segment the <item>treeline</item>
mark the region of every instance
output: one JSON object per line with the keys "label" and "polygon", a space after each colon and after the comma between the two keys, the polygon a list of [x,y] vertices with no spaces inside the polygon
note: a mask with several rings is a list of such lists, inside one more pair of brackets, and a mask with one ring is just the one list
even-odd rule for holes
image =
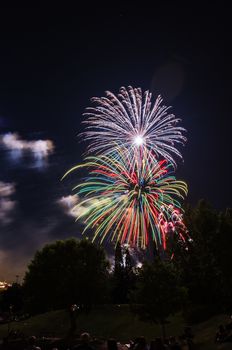
{"label": "treeline", "polygon": [[197,318],[205,318],[213,313],[223,312],[231,314],[232,310],[232,275],[231,271],[232,267],[232,209],[227,209],[222,212],[216,211],[210,204],[201,199],[195,208],[187,207],[185,214],[185,222],[190,234],[191,239],[184,244],[176,242],[174,249],[174,254],[173,263],[180,274],[181,280],[188,292],[189,310],[191,316]]}
{"label": "treeline", "polygon": [[166,258],[160,257],[155,248],[153,250],[153,257],[144,260],[142,266],[138,265],[135,257],[130,255],[130,249],[116,245],[113,267],[111,266],[102,247],[93,244],[87,240],[79,241],[73,238],[46,245],[43,249],[37,252],[29,264],[22,286],[16,283],[0,295],[0,305],[2,312],[10,309],[12,313],[27,312],[31,314],[57,309],[66,308],[72,304],[77,304],[83,312],[89,312],[94,305],[113,303],[130,303],[132,312],[139,314],[145,320],[163,323],[169,315],[181,310],[188,321],[198,321],[206,319],[212,315],[221,312],[232,313],[232,275],[231,271],[232,261],[231,249],[232,245],[232,211],[228,209],[223,212],[216,211],[206,202],[201,200],[195,208],[186,207],[185,222],[188,229],[190,238],[184,242],[176,237],[172,238],[171,251],[166,253]]}

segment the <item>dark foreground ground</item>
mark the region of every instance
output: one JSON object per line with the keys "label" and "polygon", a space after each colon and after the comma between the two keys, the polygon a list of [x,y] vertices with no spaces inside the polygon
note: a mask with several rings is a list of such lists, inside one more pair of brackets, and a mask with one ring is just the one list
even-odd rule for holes
{"label": "dark foreground ground", "polygon": [[[9,331],[17,332],[26,337],[36,335],[44,345],[43,349],[52,343],[52,347],[64,348],[69,344],[77,342],[80,334],[87,331],[95,342],[101,344],[101,348],[104,349],[104,340],[113,337],[122,344],[125,344],[139,336],[144,335],[148,341],[161,336],[161,330],[159,325],[146,323],[141,321],[131,313],[127,305],[121,306],[108,306],[94,309],[89,315],[83,314],[79,315],[77,319],[77,329],[74,339],[70,340],[67,336],[70,326],[69,315],[67,311],[61,310],[51,312],[32,317],[26,320],[9,324],[0,325],[0,339],[6,337]],[[215,334],[219,324],[225,324],[228,320],[226,316],[222,315],[218,315],[204,322],[195,325],[191,325],[195,336],[194,341],[196,345],[196,349],[204,349],[208,350],[221,349],[232,349],[232,343],[216,345],[214,342]],[[166,326],[167,336],[178,336],[182,334],[183,330],[186,325],[181,315],[176,315],[170,318]],[[24,348],[23,342],[19,347],[18,339],[12,340],[12,348]]]}

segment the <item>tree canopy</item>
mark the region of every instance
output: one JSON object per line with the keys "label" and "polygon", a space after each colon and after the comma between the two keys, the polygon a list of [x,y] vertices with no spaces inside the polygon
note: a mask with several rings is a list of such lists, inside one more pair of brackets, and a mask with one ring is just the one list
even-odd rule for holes
{"label": "tree canopy", "polygon": [[137,305],[135,309],[142,319],[153,322],[164,323],[166,319],[169,315],[178,311],[185,301],[186,295],[186,289],[180,285],[179,277],[177,272],[171,263],[156,258],[154,262],[152,263],[145,262],[140,271],[136,290],[134,294],[134,301]]}
{"label": "tree canopy", "polygon": [[28,266],[24,281],[24,288],[27,299],[27,304],[30,311],[46,311],[50,309],[55,309],[62,308],[74,303],[86,307],[90,307],[94,304],[104,302],[107,292],[106,284],[108,273],[108,263],[103,249],[94,245],[87,240],[79,241],[73,238],[62,241],[58,241],[47,245],[41,250],[36,252],[34,257]]}

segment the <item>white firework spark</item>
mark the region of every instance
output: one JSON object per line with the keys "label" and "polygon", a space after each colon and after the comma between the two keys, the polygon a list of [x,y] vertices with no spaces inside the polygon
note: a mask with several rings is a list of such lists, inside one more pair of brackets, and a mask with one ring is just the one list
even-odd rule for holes
{"label": "white firework spark", "polygon": [[186,138],[182,133],[186,131],[183,127],[175,126],[179,123],[180,119],[176,118],[174,114],[169,113],[170,107],[163,105],[161,96],[158,96],[154,103],[152,103],[152,93],[148,91],[142,92],[141,88],[133,88],[129,85],[128,89],[121,87],[118,96],[109,91],[106,91],[106,97],[93,97],[91,100],[97,105],[94,107],[88,107],[83,115],[86,116],[85,124],[87,124],[86,131],[83,133],[85,140],[90,141],[88,148],[89,153],[105,153],[112,152],[115,148],[115,143],[122,146],[130,151],[135,147],[145,147],[154,151],[157,157],[161,157],[168,160],[174,165],[177,165],[173,157],[175,155],[182,158],[182,156],[175,144],[185,144]]}

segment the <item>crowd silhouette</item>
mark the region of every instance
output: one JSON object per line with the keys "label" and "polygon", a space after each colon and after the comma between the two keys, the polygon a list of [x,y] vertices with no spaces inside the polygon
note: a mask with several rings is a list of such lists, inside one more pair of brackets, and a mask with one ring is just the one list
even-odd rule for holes
{"label": "crowd silhouette", "polygon": [[[20,341],[17,334],[12,334],[3,340],[1,348],[5,349],[44,350],[189,350],[194,349],[193,336],[191,328],[187,327],[184,331],[182,335],[178,337],[172,336],[166,339],[163,339],[158,337],[148,342],[144,336],[137,337],[133,340],[130,340],[126,343],[121,343],[114,338],[110,338],[105,340],[91,337],[89,333],[87,332],[82,333],[78,339],[73,335],[68,334],[66,339],[50,338],[31,336],[28,339],[20,334]],[[220,329],[222,331],[221,326]]]}

